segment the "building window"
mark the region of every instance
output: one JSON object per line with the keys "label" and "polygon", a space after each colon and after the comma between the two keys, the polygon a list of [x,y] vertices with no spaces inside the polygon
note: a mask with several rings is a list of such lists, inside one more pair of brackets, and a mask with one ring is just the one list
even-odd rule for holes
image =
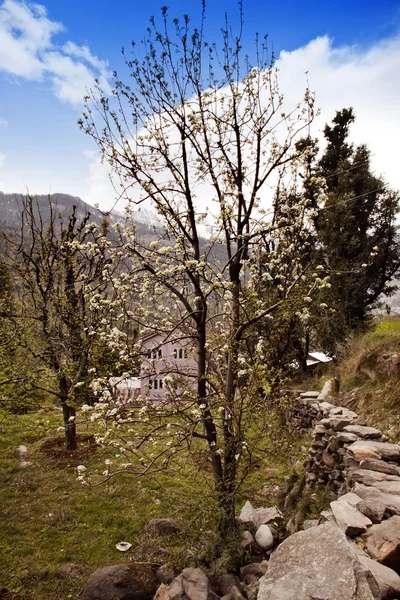
{"label": "building window", "polygon": [[186,359],[187,357],[187,350],[185,349],[179,348],[181,349],[174,349],[173,353],[173,357],[176,359]]}

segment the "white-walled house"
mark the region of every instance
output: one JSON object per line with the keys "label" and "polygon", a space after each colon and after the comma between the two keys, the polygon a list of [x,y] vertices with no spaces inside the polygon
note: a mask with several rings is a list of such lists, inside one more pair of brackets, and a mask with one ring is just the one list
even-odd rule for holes
{"label": "white-walled house", "polygon": [[156,333],[145,338],[142,345],[143,359],[141,365],[140,373],[141,389],[140,393],[145,396],[150,396],[155,399],[161,399],[165,398],[168,391],[164,381],[166,377],[174,379],[179,377],[182,387],[189,389],[194,387],[197,370],[197,363],[193,356],[189,343],[185,338],[173,338],[165,340],[165,335]]}

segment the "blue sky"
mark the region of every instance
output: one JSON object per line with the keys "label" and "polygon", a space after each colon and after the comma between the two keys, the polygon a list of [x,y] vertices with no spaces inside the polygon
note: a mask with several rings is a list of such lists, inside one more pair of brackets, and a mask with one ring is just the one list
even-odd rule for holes
{"label": "blue sky", "polygon": [[[164,2],[128,0],[107,1],[99,0],[40,0],[34,4],[17,0],[0,0],[0,191],[23,192],[27,189],[32,193],[64,192],[80,196],[91,203],[98,202],[105,208],[113,203],[113,193],[92,141],[81,132],[76,123],[82,109],[81,98],[94,76],[99,76],[106,87],[111,69],[123,71],[120,47],[129,45],[131,38],[140,41],[151,15],[158,16]],[[384,173],[392,186],[400,189],[400,171],[396,154],[400,130],[398,108],[400,101],[400,2],[385,0],[375,1],[287,1],[283,3],[248,0],[244,2],[245,22],[244,45],[251,52],[255,32],[268,33],[275,50],[281,74],[281,85],[288,100],[300,99],[305,83],[305,70],[309,73],[310,84],[322,113],[315,125],[316,134],[338,109],[352,104],[358,118],[353,131],[354,142],[368,142],[373,152],[374,166],[379,173]],[[231,23],[237,22],[237,3],[221,0],[208,4],[206,26],[209,39],[218,39],[225,12],[229,12]],[[195,23],[200,15],[200,3],[175,0],[167,3],[172,17],[188,12]]]}

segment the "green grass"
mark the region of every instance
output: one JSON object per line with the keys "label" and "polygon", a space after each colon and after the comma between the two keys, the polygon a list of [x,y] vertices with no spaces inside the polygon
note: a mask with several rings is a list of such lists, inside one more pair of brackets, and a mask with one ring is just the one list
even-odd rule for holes
{"label": "green grass", "polygon": [[[60,412],[52,411],[26,415],[0,415],[0,523],[0,585],[18,593],[22,600],[60,600],[76,598],[85,580],[96,568],[132,559],[158,562],[156,547],[161,546],[170,552],[170,560],[180,567],[212,559],[215,542],[215,530],[218,513],[214,498],[211,471],[206,461],[195,453],[189,460],[183,454],[169,470],[151,478],[138,479],[125,475],[116,477],[102,487],[88,488],[77,481],[76,465],[83,464],[92,472],[102,473],[107,452],[90,444],[90,427],[84,424],[78,430],[81,437],[80,449],[76,455],[63,453],[63,437],[57,431],[60,421]],[[296,440],[282,428],[282,420],[279,412],[273,412],[264,437],[258,448],[256,462],[238,496],[238,507],[248,498],[256,505],[270,505],[275,501],[276,488],[299,460],[301,440]],[[161,516],[175,518],[181,530],[180,534],[161,539],[152,538],[142,532],[148,519]],[[64,580],[59,577],[60,567],[69,561],[83,566],[83,575],[81,580]],[[16,455],[16,448],[21,444],[28,445],[30,466],[22,468]],[[132,549],[126,553],[119,552],[114,546],[121,541],[132,542]]]}
{"label": "green grass", "polygon": [[353,337],[348,344],[347,352],[339,364],[338,371],[342,390],[350,390],[357,387],[356,399],[353,408],[367,419],[369,424],[379,428],[389,435],[391,441],[400,442],[400,316],[389,317],[376,319],[368,332]]}

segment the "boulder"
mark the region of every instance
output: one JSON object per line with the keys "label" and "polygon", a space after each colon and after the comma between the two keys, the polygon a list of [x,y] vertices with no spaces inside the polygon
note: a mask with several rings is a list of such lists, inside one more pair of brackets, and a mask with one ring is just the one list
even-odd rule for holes
{"label": "boulder", "polygon": [[296,533],[285,540],[271,556],[268,570],[265,576],[260,579],[259,600],[372,600],[380,598],[380,593],[375,581],[370,574],[361,564],[356,554],[347,541],[345,536],[335,524],[327,523],[317,527]]}
{"label": "boulder", "polygon": [[345,501],[341,500],[342,501],[334,501],[330,503],[331,510],[339,527],[346,536],[354,537],[365,532],[370,525],[372,525],[372,521],[358,510],[355,506]]}
{"label": "boulder", "polygon": [[145,527],[145,531],[154,535],[163,536],[178,533],[179,529],[174,519],[170,518],[156,518],[151,520],[147,523]]}
{"label": "boulder", "polygon": [[400,575],[400,516],[395,515],[379,524],[373,525],[367,532],[362,535],[362,539],[369,555],[380,563],[392,569]]}
{"label": "boulder", "polygon": [[389,568],[366,556],[360,556],[359,559],[363,567],[371,572],[378,585],[383,600],[393,600],[400,597],[400,577],[396,572]]}
{"label": "boulder", "polygon": [[379,442],[367,440],[363,440],[355,442],[349,446],[348,450],[354,457],[358,461],[371,458],[374,459],[381,459],[398,463],[400,463],[400,445],[396,444],[392,444],[385,442]]}
{"label": "boulder", "polygon": [[300,393],[300,397],[303,398],[313,398],[317,399],[320,393],[321,392],[315,391],[308,391]]}
{"label": "boulder", "polygon": [[268,525],[262,524],[258,529],[255,535],[255,540],[257,544],[261,549],[265,550],[269,550],[273,545],[274,541],[273,536],[271,530]]}
{"label": "boulder", "polygon": [[84,588],[79,596],[80,600],[151,600],[157,589],[157,581],[155,575],[152,570],[143,565],[138,565],[132,562],[113,565],[99,569],[90,576]]}

